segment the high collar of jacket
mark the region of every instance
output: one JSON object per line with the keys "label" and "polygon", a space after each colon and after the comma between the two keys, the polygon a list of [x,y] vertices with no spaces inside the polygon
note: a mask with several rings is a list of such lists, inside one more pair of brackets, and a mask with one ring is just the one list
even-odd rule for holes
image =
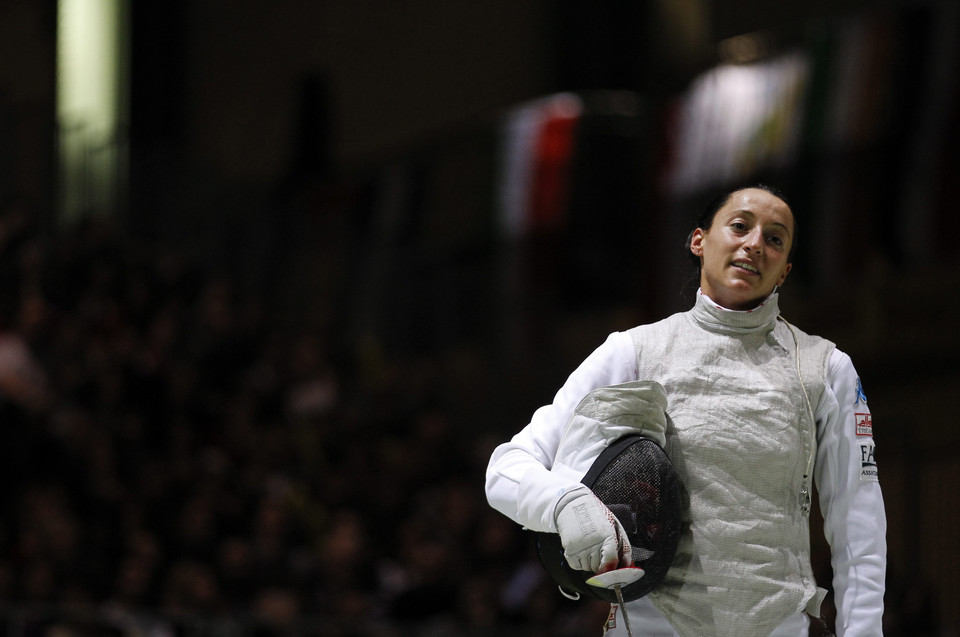
{"label": "high collar of jacket", "polygon": [[774,328],[779,314],[778,293],[774,291],[756,307],[750,310],[742,311],[727,309],[714,302],[709,296],[698,290],[696,302],[691,311],[692,318],[704,328],[714,332],[740,334],[751,332],[771,332]]}

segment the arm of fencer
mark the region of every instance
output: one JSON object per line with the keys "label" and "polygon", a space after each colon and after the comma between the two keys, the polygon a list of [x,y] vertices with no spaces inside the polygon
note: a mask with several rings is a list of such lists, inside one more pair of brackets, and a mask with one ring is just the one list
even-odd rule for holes
{"label": "arm of fencer", "polygon": [[817,410],[819,437],[815,474],[824,521],[825,536],[831,548],[837,635],[849,637],[882,634],[886,563],[886,521],[883,500],[875,462],[872,417],[853,364],[846,354],[835,350],[829,361],[826,388]]}

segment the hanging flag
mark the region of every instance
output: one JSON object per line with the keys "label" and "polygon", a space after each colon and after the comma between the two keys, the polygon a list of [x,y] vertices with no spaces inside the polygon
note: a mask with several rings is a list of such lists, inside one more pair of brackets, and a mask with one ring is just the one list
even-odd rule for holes
{"label": "hanging flag", "polygon": [[672,164],[666,169],[666,188],[671,195],[681,196],[720,184],[743,180],[761,168],[783,164],[793,158],[798,146],[805,90],[810,65],[807,54],[796,52],[761,63],[745,65],[722,65],[701,75],[680,99],[675,111],[677,116],[673,139],[667,141]]}
{"label": "hanging flag", "polygon": [[583,102],[579,96],[569,93],[561,93],[521,105],[506,115],[503,123],[498,190],[499,226],[506,237],[514,238],[537,232],[560,229],[565,225],[569,200],[571,172],[578,123],[583,113]]}

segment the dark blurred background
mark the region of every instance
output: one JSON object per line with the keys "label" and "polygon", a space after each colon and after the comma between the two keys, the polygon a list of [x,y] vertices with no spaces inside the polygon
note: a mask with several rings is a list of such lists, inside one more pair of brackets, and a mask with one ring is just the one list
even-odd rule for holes
{"label": "dark blurred background", "polygon": [[[482,475],[493,446],[515,433],[606,334],[689,307],[696,284],[681,247],[701,203],[721,189],[755,180],[775,183],[789,194],[800,226],[796,265],[780,299],[785,316],[807,331],[828,337],[853,357],[870,401],[889,521],[886,635],[958,635],[960,435],[948,401],[960,391],[955,183],[960,175],[960,10],[956,1],[750,0],[310,1],[0,0],[0,469],[4,490],[0,545],[0,636],[157,635],[599,636],[605,608],[562,598],[538,566],[528,536],[485,504]],[[98,88],[107,95],[105,124],[67,96]],[[828,550],[815,512],[812,527],[819,583],[830,585]],[[108,63],[106,73],[82,64],[83,52]]]}

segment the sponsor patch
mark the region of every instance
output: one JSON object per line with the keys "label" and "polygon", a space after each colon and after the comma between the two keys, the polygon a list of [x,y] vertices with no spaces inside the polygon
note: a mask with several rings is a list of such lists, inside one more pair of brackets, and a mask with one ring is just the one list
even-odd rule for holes
{"label": "sponsor patch", "polygon": [[618,604],[611,604],[609,614],[606,622],[604,626],[604,633],[605,635],[608,631],[616,629],[617,625],[617,620]]}
{"label": "sponsor patch", "polygon": [[864,442],[860,444],[861,452],[861,464],[860,481],[879,481],[878,474],[878,469],[875,457],[875,444],[872,442]]}
{"label": "sponsor patch", "polygon": [[872,417],[870,413],[855,413],[856,431],[856,436],[873,436],[872,427]]}

